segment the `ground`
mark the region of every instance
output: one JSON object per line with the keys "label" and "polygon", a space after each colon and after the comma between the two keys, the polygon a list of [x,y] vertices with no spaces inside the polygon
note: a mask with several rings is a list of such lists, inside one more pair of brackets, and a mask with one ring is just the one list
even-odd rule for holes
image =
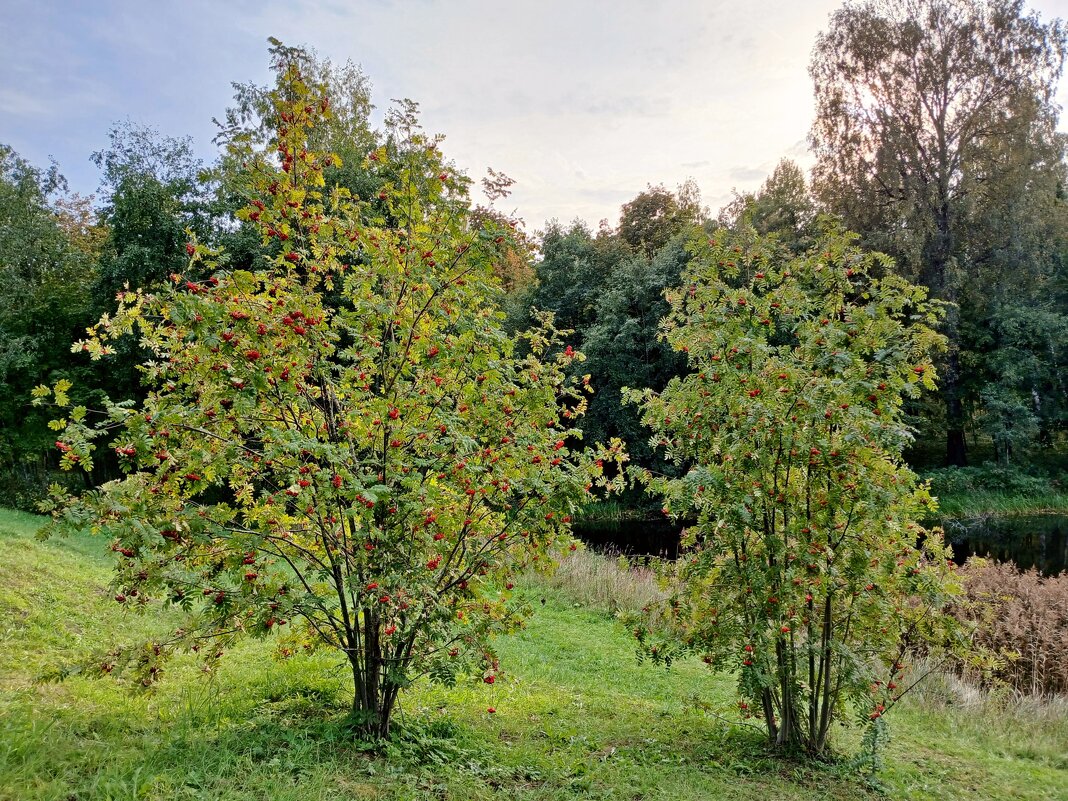
{"label": "ground", "polygon": [[733,713],[733,681],[689,660],[667,670],[636,660],[632,642],[619,623],[603,613],[572,605],[561,593],[530,583],[523,590],[535,610],[525,629],[497,642],[505,675],[492,687],[472,680],[450,690],[420,683],[405,696],[396,742],[385,755],[373,757],[358,747],[343,728],[347,679],[327,654],[275,661],[268,642],[248,642],[227,656],[218,675],[206,679],[193,661],[175,663],[153,693],[138,692],[111,678],[72,677],[61,683],[38,683],[36,679],[105,642],[129,640],[162,625],[158,618],[131,615],[118,608],[107,589],[109,559],[102,540],[87,537],[41,543],[32,539],[40,518],[0,510],[0,798],[4,801],[118,799],[294,799],[462,800],[673,799],[1068,799],[1068,725],[1063,706],[996,705],[988,701],[964,708],[945,705],[935,691],[894,711],[884,765],[870,780],[845,756],[857,750],[860,732],[840,731],[836,743],[843,758],[823,767],[770,758],[759,732],[744,727]]}

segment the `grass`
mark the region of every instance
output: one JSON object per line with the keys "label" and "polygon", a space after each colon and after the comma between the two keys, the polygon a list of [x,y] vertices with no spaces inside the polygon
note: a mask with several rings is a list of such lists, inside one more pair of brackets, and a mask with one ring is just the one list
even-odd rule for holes
{"label": "grass", "polygon": [[971,490],[938,495],[940,517],[957,519],[966,518],[1022,516],[1053,514],[1068,514],[1068,493],[1052,490],[1045,492],[1026,494],[1004,490]]}
{"label": "grass", "polygon": [[590,550],[583,549],[573,553],[563,561],[550,577],[531,577],[537,584],[562,595],[574,605],[613,614],[618,611],[637,612],[648,605],[664,600],[667,596],[660,586],[656,572],[652,566],[656,563],[655,559],[632,559],[622,555],[611,556]]}
{"label": "grass", "polygon": [[[215,677],[203,677],[193,662],[176,662],[153,693],[138,692],[115,680],[75,676],[61,684],[35,684],[34,676],[106,642],[145,635],[168,621],[121,613],[106,588],[110,566],[101,541],[85,538],[39,543],[31,537],[39,518],[0,510],[0,797],[3,801],[119,799],[317,799],[443,800],[696,799],[1068,799],[1068,723],[1061,708],[999,705],[944,688],[895,711],[894,732],[879,779],[885,789],[875,790],[841,765],[815,766],[769,758],[760,734],[728,720],[734,699],[731,678],[710,673],[695,660],[676,664],[670,672],[636,661],[630,639],[610,614],[572,601],[564,585],[526,583],[523,590],[535,611],[526,628],[496,644],[507,675],[492,687],[472,681],[450,689],[420,683],[405,695],[397,740],[383,756],[366,755],[345,732],[346,683],[328,655],[272,661],[268,642],[248,642],[229,654]],[[844,730],[837,741],[843,750],[855,749],[860,733]]]}
{"label": "grass", "polygon": [[931,480],[932,491],[939,499],[940,513],[943,518],[965,518],[1054,514],[1068,514],[1068,489],[1065,484],[1067,474],[1061,469],[1045,475],[1038,466],[1032,466],[1036,473],[1027,472],[1022,466],[1005,467],[990,463],[960,468],[944,468],[929,470],[921,475]]}
{"label": "grass", "polygon": [[644,508],[631,506],[618,500],[594,500],[581,507],[575,514],[576,524],[595,525],[601,525],[641,519],[645,513]]}

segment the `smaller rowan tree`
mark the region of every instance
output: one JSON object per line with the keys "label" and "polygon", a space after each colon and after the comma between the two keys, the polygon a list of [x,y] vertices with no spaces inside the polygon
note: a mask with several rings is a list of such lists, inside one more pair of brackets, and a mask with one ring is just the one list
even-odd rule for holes
{"label": "smaller rowan tree", "polygon": [[574,421],[585,410],[587,387],[565,373],[582,355],[562,346],[549,317],[528,334],[523,356],[502,329],[493,264],[511,236],[508,226],[471,224],[466,180],[445,164],[436,139],[420,133],[409,105],[390,117],[388,145],[369,152],[365,167],[386,177],[376,201],[358,204],[340,187],[325,197],[323,173],[338,157],[310,150],[309,131],[329,116],[329,98],[292,63],[283,65],[273,100],[279,127],[268,151],[240,138],[231,144],[245,172],[248,203],[238,215],[259,228],[267,270],[226,272],[223,255],[191,242],[189,276],[173,275],[170,286],[120,293],[118,313],[103,319],[75,349],[105,357],[117,338],[135,333],[152,357],[141,369],[150,392],[142,405],[108,404],[100,421],[86,408],[69,408],[66,384],[37,389],[38,400],[66,408],[58,427],[63,466],[91,468],[96,441],[106,438],[127,475],[73,499],[54,487],[53,530],[88,528],[106,534],[117,557],[116,602],[141,611],[166,603],[190,613],[174,636],[140,647],[112,651],[96,663],[105,671],[133,668],[146,684],[159,677],[167,656],[184,647],[216,659],[238,635],[275,636],[282,654],[317,645],[338,649],[352,670],[354,720],[366,738],[386,737],[399,693],[422,673],[450,681],[466,666],[490,684],[499,670],[487,637],[519,620],[510,580],[524,566],[549,566],[556,551],[569,547],[569,515],[595,484],[605,486],[604,462],[624,459],[620,446],[580,450]]}
{"label": "smaller rowan tree", "polygon": [[672,380],[663,392],[627,390],[628,399],[641,405],[644,423],[654,431],[651,443],[685,471],[679,479],[639,472],[639,479],[664,498],[664,514],[689,522],[684,541],[690,551],[673,569],[674,593],[669,602],[671,640],[639,623],[634,632],[649,654],[667,660],[682,647],[699,651],[711,666],[738,671],[741,712],[762,715],[773,745],[814,755],[825,754],[831,725],[851,708],[862,721],[877,721],[901,695],[907,650],[923,642],[945,641],[953,625],[940,611],[957,588],[939,531],[925,531],[914,522],[935,508],[926,488],[900,461],[909,436],[901,401],[935,385],[929,354],[944,342],[932,329],[940,312],[922,289],[888,273],[886,256],[859,252],[852,236],[830,231],[812,251],[793,257],[773,238],[759,237],[751,230],[696,244],[680,290],[669,292],[671,311],[662,323],[662,337],[689,358],[690,373]]}

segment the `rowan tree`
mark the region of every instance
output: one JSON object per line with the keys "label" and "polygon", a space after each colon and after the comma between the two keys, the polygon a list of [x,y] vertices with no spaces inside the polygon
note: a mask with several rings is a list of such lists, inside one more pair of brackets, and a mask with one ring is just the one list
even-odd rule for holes
{"label": "rowan tree", "polygon": [[309,133],[330,117],[329,96],[288,62],[272,95],[278,127],[267,151],[248,138],[230,142],[243,171],[248,202],[238,216],[258,227],[266,270],[227,271],[224,254],[190,241],[187,275],[174,274],[167,286],[121,292],[117,313],[104,317],[74,350],[105,358],[120,338],[135,335],[152,356],[141,368],[148,393],[142,404],[108,403],[101,418],[83,407],[70,408],[66,383],[38,389],[39,400],[65,407],[58,442],[65,466],[89,468],[102,441],[120,457],[126,476],[75,498],[54,489],[53,529],[89,528],[108,537],[116,556],[115,599],[122,607],[146,610],[165,603],[185,610],[189,617],[173,635],[139,648],[114,650],[97,663],[105,672],[131,667],[146,684],[158,678],[170,653],[191,648],[212,662],[240,635],[275,637],[283,656],[303,647],[333,647],[352,669],[354,721],[365,738],[386,737],[399,692],[423,673],[450,680],[465,670],[492,684],[499,670],[487,637],[517,622],[519,609],[511,600],[512,577],[524,567],[548,566],[557,550],[569,547],[569,514],[604,477],[604,461],[624,459],[619,445],[581,450],[574,421],[585,410],[588,387],[564,374],[582,355],[560,345],[560,334],[544,316],[521,350],[502,330],[494,262],[511,237],[509,226],[470,225],[467,180],[445,164],[439,139],[422,134],[406,105],[388,119],[389,146],[368,152],[364,168],[390,177],[372,202],[357,202],[343,186],[325,192],[323,170],[337,166],[337,155],[313,151]]}
{"label": "rowan tree", "polygon": [[909,432],[902,415],[902,399],[934,387],[935,374],[929,355],[944,342],[934,330],[939,311],[922,289],[886,272],[886,257],[857,250],[851,237],[831,231],[810,251],[796,257],[775,238],[759,237],[750,230],[736,236],[720,231],[715,240],[696,244],[679,290],[668,293],[672,309],[661,325],[665,340],[689,359],[689,371],[660,392],[628,390],[627,398],[642,405],[643,421],[653,432],[651,443],[683,472],[677,479],[639,471],[640,480],[664,499],[664,513],[687,524],[683,544],[691,550],[674,568],[668,639],[639,624],[634,631],[651,655],[668,660],[681,647],[698,651],[713,666],[738,671],[742,713],[762,716],[773,745],[818,755],[826,753],[831,725],[850,711],[863,721],[877,721],[901,696],[907,649],[929,641],[945,642],[953,628],[940,611],[957,587],[938,531],[925,531],[916,523],[934,507],[927,489],[900,460]]}

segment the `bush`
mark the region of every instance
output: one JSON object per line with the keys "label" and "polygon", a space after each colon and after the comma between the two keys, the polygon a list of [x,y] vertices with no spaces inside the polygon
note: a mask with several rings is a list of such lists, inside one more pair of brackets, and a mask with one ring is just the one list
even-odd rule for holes
{"label": "bush", "polygon": [[1011,564],[990,562],[976,559],[969,562],[962,571],[965,593],[963,601],[954,605],[953,612],[962,621],[979,624],[976,636],[977,645],[999,652],[1007,657],[993,673],[993,679],[1007,684],[1018,691],[1033,694],[1051,694],[1068,693],[1068,572],[1045,578],[1035,570],[1021,571]]}
{"label": "bush", "polygon": [[129,668],[147,685],[162,675],[165,660],[178,650],[200,653],[209,668],[240,635],[276,638],[283,657],[302,648],[333,648],[353,676],[353,723],[369,741],[386,737],[399,693],[424,674],[449,683],[464,673],[493,684],[498,668],[488,637],[514,626],[523,608],[509,596],[513,571],[547,564],[570,543],[570,514],[621,468],[622,448],[583,448],[572,422],[584,413],[589,387],[565,371],[581,359],[545,316],[517,342],[501,329],[495,263],[512,235],[509,225],[473,224],[466,179],[447,166],[436,139],[420,133],[412,106],[403,105],[387,117],[387,145],[370,152],[364,167],[384,182],[375,203],[357,203],[342,189],[326,196],[324,172],[338,157],[313,151],[309,132],[330,118],[326,87],[307,83],[298,64],[282,60],[274,103],[278,134],[267,151],[232,145],[248,204],[236,216],[260,231],[263,271],[225,270],[225,255],[190,241],[188,275],[173,275],[170,286],[118,294],[119,307],[76,346],[96,359],[114,352],[120,339],[134,333],[152,358],[143,368],[147,398],[141,404],[104,402],[105,417],[71,401],[69,380],[34,390],[38,403],[53,402],[63,416],[54,426],[64,468],[93,469],[103,439],[125,475],[77,498],[55,487],[52,531],[89,529],[107,534],[116,557],[115,600],[121,608],[179,607],[189,615],[167,640],[109,652],[91,660],[95,670],[118,673]]}
{"label": "bush", "polygon": [[887,257],[860,252],[853,236],[829,229],[815,248],[800,256],[784,251],[775,239],[744,234],[696,242],[680,288],[668,293],[672,311],[661,323],[662,336],[688,358],[689,372],[662,390],[626,391],[626,399],[640,404],[655,447],[686,474],[674,479],[639,470],[638,480],[663,499],[663,513],[677,521],[694,520],[682,542],[691,551],[675,565],[670,610],[674,624],[667,635],[636,625],[634,634],[651,657],[667,660],[678,650],[696,650],[713,667],[737,670],[742,714],[761,715],[773,745],[818,756],[826,753],[832,725],[847,715],[872,726],[903,695],[901,653],[915,643],[955,640],[956,621],[941,613],[946,602],[957,590],[938,531],[926,533],[915,523],[932,507],[926,489],[899,459],[910,434],[902,412],[903,401],[935,387],[930,353],[945,343],[932,327],[939,319],[939,307],[927,301],[925,290],[887,273]]}

